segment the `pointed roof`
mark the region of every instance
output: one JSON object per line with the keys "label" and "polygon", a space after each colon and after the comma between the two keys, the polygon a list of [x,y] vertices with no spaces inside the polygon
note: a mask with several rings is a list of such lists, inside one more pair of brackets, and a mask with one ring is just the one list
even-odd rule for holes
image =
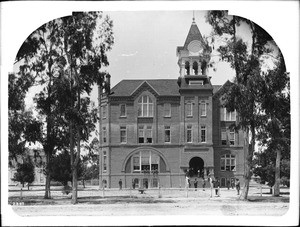
{"label": "pointed roof", "polygon": [[184,47],[186,49],[189,43],[194,40],[198,40],[199,41],[203,44],[204,44],[204,41],[199,29],[196,23],[194,21],[191,26],[185,42]]}
{"label": "pointed roof", "polygon": [[201,45],[205,46],[205,43],[202,36],[200,31],[193,17],[193,21],[189,31],[187,37],[185,41],[184,46],[178,46],[176,52],[177,50],[177,54],[182,50],[187,50],[187,48],[190,42],[194,40],[196,40],[200,41]]}

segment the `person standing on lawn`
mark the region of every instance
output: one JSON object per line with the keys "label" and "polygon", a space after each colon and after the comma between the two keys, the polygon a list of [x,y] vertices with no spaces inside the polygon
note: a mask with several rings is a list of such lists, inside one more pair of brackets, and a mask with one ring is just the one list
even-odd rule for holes
{"label": "person standing on lawn", "polygon": [[216,179],[213,183],[213,185],[215,189],[215,194],[218,198],[220,196],[219,189],[219,181],[216,177]]}
{"label": "person standing on lawn", "polygon": [[208,181],[210,184],[210,189],[211,193],[210,197],[212,197],[213,191],[212,193],[213,189],[213,182],[214,182],[211,176],[209,174]]}
{"label": "person standing on lawn", "polygon": [[236,180],[235,187],[236,185],[237,195],[239,195],[240,187],[240,182],[238,178]]}
{"label": "person standing on lawn", "polygon": [[231,180],[227,179],[227,185],[228,191],[230,188],[230,181]]}
{"label": "person standing on lawn", "polygon": [[119,190],[122,190],[122,180],[120,178],[119,183]]}
{"label": "person standing on lawn", "polygon": [[203,182],[202,187],[203,185],[203,191],[205,191],[206,181],[205,183],[205,178],[203,176]]}
{"label": "person standing on lawn", "polygon": [[195,191],[197,191],[197,185],[198,183],[197,178],[195,178],[194,183]]}

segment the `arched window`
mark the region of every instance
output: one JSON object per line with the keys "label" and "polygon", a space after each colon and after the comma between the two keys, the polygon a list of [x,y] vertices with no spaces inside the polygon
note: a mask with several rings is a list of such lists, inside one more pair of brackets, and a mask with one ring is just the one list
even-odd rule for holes
{"label": "arched window", "polygon": [[190,75],[190,64],[187,60],[185,63],[186,75]]}
{"label": "arched window", "polygon": [[193,62],[193,67],[194,75],[198,75],[198,63],[197,62]]}
{"label": "arched window", "polygon": [[150,150],[145,150],[135,153],[132,157],[132,171],[135,172],[158,172],[160,167],[160,156]]}
{"label": "arched window", "polygon": [[145,95],[143,96],[141,96],[138,101],[138,116],[141,117],[153,117],[153,102],[151,98],[149,96]]}

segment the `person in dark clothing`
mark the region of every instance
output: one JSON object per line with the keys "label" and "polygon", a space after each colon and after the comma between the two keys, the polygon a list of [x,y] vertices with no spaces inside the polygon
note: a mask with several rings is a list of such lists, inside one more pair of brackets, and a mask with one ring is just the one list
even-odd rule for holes
{"label": "person in dark clothing", "polygon": [[230,188],[230,180],[228,178],[227,183],[227,187],[229,191]]}
{"label": "person in dark clothing", "polygon": [[205,183],[205,178],[203,178],[203,186],[202,184],[203,188],[203,191],[205,191],[206,181]]}
{"label": "person in dark clothing", "polygon": [[195,192],[197,190],[197,186],[198,182],[196,177],[194,181]]}
{"label": "person in dark clothing", "polygon": [[240,182],[238,178],[236,180],[235,187],[236,185],[237,195],[239,195],[240,187]]}
{"label": "person in dark clothing", "polygon": [[122,190],[122,180],[120,178],[119,183],[119,190]]}
{"label": "person in dark clothing", "polygon": [[215,195],[219,197],[219,185],[220,187],[219,181],[217,178],[213,183],[213,185],[215,189]]}

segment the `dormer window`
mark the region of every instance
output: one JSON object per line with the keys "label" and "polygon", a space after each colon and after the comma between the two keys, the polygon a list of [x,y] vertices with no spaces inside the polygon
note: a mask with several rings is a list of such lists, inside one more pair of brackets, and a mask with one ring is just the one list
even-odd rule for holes
{"label": "dormer window", "polygon": [[190,80],[189,83],[189,85],[203,85],[204,84],[203,80]]}
{"label": "dormer window", "polygon": [[141,96],[138,101],[138,117],[153,117],[153,102],[152,100],[149,96],[145,95],[143,96]]}

